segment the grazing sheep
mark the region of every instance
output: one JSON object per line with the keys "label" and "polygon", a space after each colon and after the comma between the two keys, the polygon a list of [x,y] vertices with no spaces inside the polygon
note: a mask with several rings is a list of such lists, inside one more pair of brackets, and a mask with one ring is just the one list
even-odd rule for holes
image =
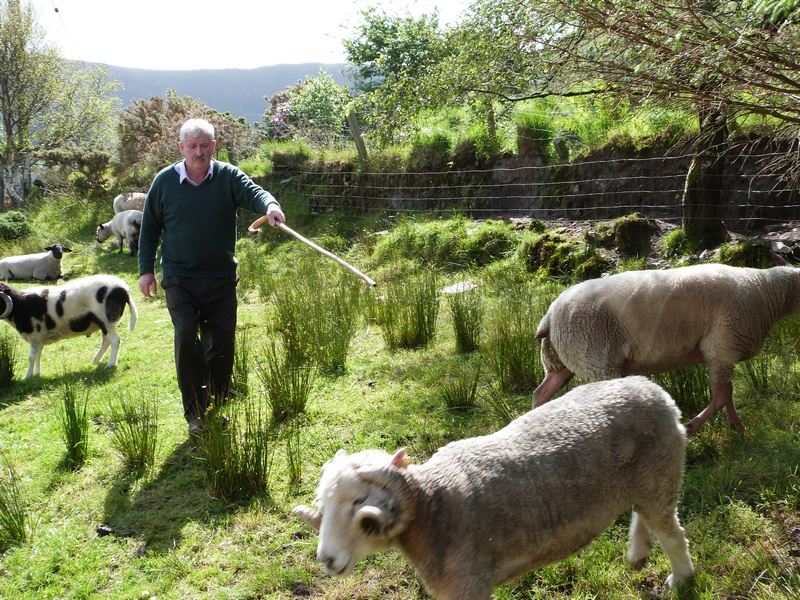
{"label": "grazing sheep", "polygon": [[46,252],[24,255],[7,257],[0,260],[0,277],[3,281],[14,280],[31,280],[54,281],[62,277],[62,268],[61,261],[64,253],[72,252],[71,249],[62,244],[54,244],[45,248]]}
{"label": "grazing sheep", "polygon": [[621,514],[634,507],[627,559],[639,567],[643,564],[655,534],[671,562],[672,572],[665,582],[670,588],[681,584],[693,575],[693,567],[676,509],[683,474],[686,438],[677,407],[665,390],[641,376],[583,385],[570,391],[561,400],[525,414],[494,434],[449,443],[420,466],[410,464],[403,449],[392,456],[380,450],[369,450],[348,456],[343,449],[324,465],[316,496],[316,509],[301,505],[292,511],[319,533],[317,556],[330,574],[351,574],[358,559],[396,544],[405,553],[435,599],[487,600],[495,587],[530,570],[564,559],[590,543]]}
{"label": "grazing sheep", "polygon": [[57,286],[38,287],[18,290],[0,282],[0,319],[6,319],[30,345],[28,369],[25,378],[40,374],[40,363],[43,346],[62,339],[84,335],[88,336],[99,329],[102,333],[101,345],[92,362],[98,364],[110,345],[111,351],[107,367],[116,367],[121,337],[116,333],[115,326],[122,316],[126,304],[130,307],[129,331],[133,331],[138,314],[127,284],[121,279],[108,275],[94,275]]}
{"label": "grazing sheep", "polygon": [[113,202],[113,207],[115,214],[127,210],[143,210],[144,203],[146,198],[146,193],[138,192],[128,192],[117,195]]}
{"label": "grazing sheep", "polygon": [[541,358],[546,376],[534,393],[534,407],[542,406],[575,374],[589,382],[635,374],[648,375],[704,363],[709,373],[713,401],[686,425],[688,434],[694,434],[719,408],[726,407],[728,422],[742,433],[744,428],[733,403],[731,378],[736,363],[757,356],[774,324],[782,318],[800,312],[800,271],[773,254],[777,266],[769,269],[734,267],[718,264],[705,264],[665,270],[630,271],[580,283],[565,290],[551,305],[541,321],[536,334],[541,340]]}
{"label": "grazing sheep", "polygon": [[122,253],[124,248],[124,240],[128,241],[130,255],[135,256],[138,252],[138,245],[143,213],[139,210],[132,209],[116,213],[112,220],[98,226],[96,233],[98,242],[102,242],[114,235],[119,248],[119,253]]}

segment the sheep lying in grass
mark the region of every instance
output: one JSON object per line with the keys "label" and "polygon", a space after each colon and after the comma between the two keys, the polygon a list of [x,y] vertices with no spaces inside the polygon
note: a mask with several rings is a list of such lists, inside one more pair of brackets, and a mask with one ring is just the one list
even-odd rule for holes
{"label": "sheep lying in grass", "polygon": [[536,334],[541,340],[541,358],[546,375],[534,393],[534,407],[543,406],[575,374],[588,382],[636,374],[649,375],[702,363],[706,365],[710,376],[712,402],[686,425],[688,434],[694,434],[719,408],[726,407],[728,422],[741,432],[745,430],[733,403],[731,378],[736,363],[757,356],[774,324],[782,318],[800,312],[800,270],[790,266],[780,257],[772,255],[778,267],[759,269],[707,264],[657,271],[630,271],[580,283],[565,290],[551,305],[541,321]]}
{"label": "sheep lying in grass", "polygon": [[119,249],[119,253],[122,253],[124,248],[124,240],[127,240],[129,248],[130,255],[135,256],[138,252],[138,245],[142,219],[142,211],[133,209],[116,213],[112,220],[98,226],[96,233],[98,242],[102,243],[113,235],[117,242]]}
{"label": "sheep lying in grass", "polygon": [[0,282],[0,319],[5,319],[30,346],[28,369],[24,378],[40,374],[41,355],[44,346],[62,339],[84,335],[88,336],[98,330],[102,332],[102,344],[92,362],[98,364],[110,345],[111,351],[107,367],[117,366],[120,338],[114,326],[122,317],[126,303],[130,309],[129,331],[133,331],[138,316],[138,312],[126,283],[121,279],[108,275],[94,275],[57,286],[38,287],[18,290]]}
{"label": "sheep lying in grass", "polygon": [[3,281],[14,280],[31,280],[54,281],[62,277],[62,258],[64,253],[72,252],[71,249],[62,244],[54,244],[45,248],[46,252],[7,257],[0,260],[0,277]]}
{"label": "sheep lying in grass", "polygon": [[144,203],[146,198],[146,193],[138,192],[128,192],[117,195],[113,202],[113,207],[115,214],[127,210],[143,210]]}
{"label": "sheep lying in grass", "polygon": [[693,567],[676,509],[683,474],[686,438],[677,407],[665,390],[641,376],[583,385],[567,393],[561,400],[525,414],[494,434],[449,443],[420,466],[409,464],[403,449],[392,456],[380,450],[369,450],[348,456],[342,449],[323,468],[316,496],[316,509],[301,505],[292,512],[320,533],[316,556],[332,575],[351,574],[358,559],[396,544],[407,556],[435,599],[487,600],[493,588],[532,569],[562,560],[590,543],[621,514],[634,507],[627,559],[638,566],[643,564],[655,534],[671,562],[672,572],[665,583],[672,588],[692,577]]}

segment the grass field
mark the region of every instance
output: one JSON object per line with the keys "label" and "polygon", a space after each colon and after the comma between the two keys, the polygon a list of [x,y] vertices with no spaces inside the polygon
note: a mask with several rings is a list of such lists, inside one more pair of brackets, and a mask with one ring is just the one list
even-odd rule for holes
{"label": "grass field", "polygon": [[[213,494],[205,455],[187,435],[172,360],[172,329],[162,296],[146,301],[138,291],[135,260],[76,233],[72,254],[65,258],[65,269],[79,275],[108,271],[128,281],[140,311],[136,331],[127,333],[127,313],[121,321],[122,346],[118,368],[90,365],[100,337],[70,339],[44,348],[42,376],[20,381],[27,365],[27,346],[15,336],[15,380],[0,396],[0,451],[15,477],[28,516],[26,541],[4,540],[0,563],[0,599],[146,598],[283,599],[308,597],[337,599],[427,598],[411,566],[397,550],[364,559],[349,579],[329,578],[315,559],[316,535],[289,513],[297,503],[311,504],[321,465],[340,447],[352,451],[375,447],[391,451],[403,446],[418,463],[448,441],[491,432],[530,407],[531,389],[502,391],[493,368],[490,341],[501,323],[510,282],[499,275],[500,262],[469,271],[441,271],[440,287],[469,278],[487,302],[482,324],[484,342],[476,352],[458,353],[450,306],[441,299],[432,341],[417,348],[389,348],[370,306],[392,280],[402,280],[409,266],[397,260],[369,271],[380,284],[373,290],[363,289],[358,299],[359,320],[342,373],[315,372],[305,412],[289,422],[268,422],[269,479],[263,490],[230,500]],[[678,594],[663,588],[670,564],[657,544],[646,567],[636,572],[623,561],[630,514],[623,515],[597,541],[569,559],[531,573],[496,590],[497,599],[600,598],[800,598],[800,378],[797,353],[799,322],[791,318],[776,329],[763,354],[748,366],[736,367],[735,400],[748,431],[743,437],[729,430],[721,414],[690,440],[680,513],[697,571],[695,583]],[[280,293],[315,267],[324,287],[336,288],[339,272],[296,242],[278,240],[258,247],[242,239],[239,330],[247,333],[247,394],[236,399],[231,406],[262,406],[268,395],[258,374],[281,327]],[[113,445],[112,405],[117,402],[134,403],[146,397],[157,406],[157,449],[153,464],[142,470],[128,468]],[[58,425],[58,408],[66,386],[76,385],[88,401],[89,429],[88,456],[81,468],[70,467]],[[474,407],[454,411],[447,402],[461,381],[471,382],[478,372]],[[687,416],[698,410],[697,390],[678,401]],[[370,247],[349,253],[360,268],[370,268]],[[546,306],[544,301],[519,309],[534,324]],[[560,287],[551,283],[535,287],[546,300]],[[682,385],[680,376],[667,383]]]}

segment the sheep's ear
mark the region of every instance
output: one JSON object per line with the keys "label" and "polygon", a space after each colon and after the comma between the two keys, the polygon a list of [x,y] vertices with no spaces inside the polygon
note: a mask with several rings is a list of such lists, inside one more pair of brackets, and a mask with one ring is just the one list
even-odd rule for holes
{"label": "sheep's ear", "polygon": [[359,509],[356,513],[354,517],[357,528],[369,537],[380,538],[386,538],[389,530],[387,519],[383,510],[375,506],[367,505]]}
{"label": "sheep's ear", "polygon": [[395,454],[392,459],[390,464],[394,467],[400,469],[405,468],[411,463],[411,459],[407,457],[405,448],[400,448]]}
{"label": "sheep's ear", "polygon": [[778,266],[788,266],[788,262],[781,256],[775,252],[774,251],[770,250],[770,254],[772,258],[775,265]]}
{"label": "sheep's ear", "polygon": [[72,252],[72,249],[69,248],[65,246],[63,248],[63,252],[67,252],[68,253]]}

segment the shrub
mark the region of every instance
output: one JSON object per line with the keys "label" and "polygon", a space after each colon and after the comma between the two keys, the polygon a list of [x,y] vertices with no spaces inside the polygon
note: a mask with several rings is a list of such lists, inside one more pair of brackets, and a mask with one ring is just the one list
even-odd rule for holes
{"label": "shrub", "polygon": [[413,141],[407,160],[406,168],[410,171],[443,171],[448,169],[453,145],[453,140],[449,132],[442,130],[419,134]]}
{"label": "shrub", "polygon": [[10,212],[0,213],[0,240],[7,241],[12,241],[22,239],[30,235],[32,231],[32,227],[23,213],[18,211],[8,211]]}

